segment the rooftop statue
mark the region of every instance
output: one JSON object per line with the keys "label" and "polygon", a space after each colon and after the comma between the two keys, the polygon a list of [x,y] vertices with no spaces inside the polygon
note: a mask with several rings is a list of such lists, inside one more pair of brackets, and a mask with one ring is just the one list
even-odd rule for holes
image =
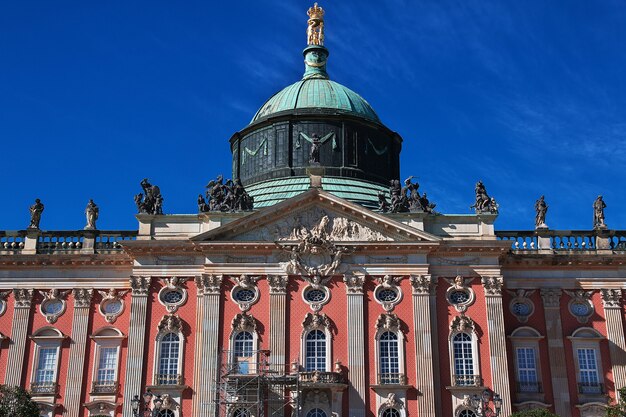
{"label": "rooftop statue", "polygon": [[136,194],[134,198],[139,213],[152,214],[157,214],[162,215],[163,213],[162,209],[163,199],[158,186],[150,184],[147,178],[144,178],[140,184],[143,190],[143,193]]}
{"label": "rooftop statue", "polygon": [[[434,213],[434,207],[437,206],[429,201],[426,194],[421,195],[419,191],[419,182],[412,183],[413,175],[404,180],[404,186],[400,188],[400,184],[399,180],[391,180],[390,183],[389,194],[390,192],[391,205],[389,209],[392,213],[407,212],[417,212]],[[382,204],[380,194],[379,196],[379,205]]]}
{"label": "rooftop statue", "polygon": [[474,205],[470,206],[470,208],[475,208],[477,214],[487,213],[496,214],[498,213],[498,205],[494,198],[488,196],[486,189],[482,181],[478,181],[475,187],[476,201]]}
{"label": "rooftop statue", "polygon": [[310,158],[309,162],[313,165],[319,165],[320,163],[320,152],[321,142],[319,136],[316,134],[312,134],[312,142],[310,154]]}
{"label": "rooftop statue", "polygon": [[378,193],[378,198],[379,208],[378,208],[380,212],[385,213],[389,211],[389,204],[387,201],[386,196],[384,192],[379,190]]}
{"label": "rooftop statue", "polygon": [[315,45],[324,46],[324,22],[323,18],[324,14],[324,10],[315,3],[314,2],[314,6],[310,8],[307,13],[309,17],[308,21],[307,34],[307,45]]}
{"label": "rooftop statue", "polygon": [[39,229],[40,222],[42,213],[44,211],[44,207],[43,203],[41,203],[40,199],[36,199],[34,204],[30,206],[29,211],[30,209],[30,218],[31,216],[30,223],[27,229]]}
{"label": "rooftop statue", "polygon": [[596,199],[593,204],[594,217],[594,221],[593,221],[595,229],[606,229],[604,210],[606,207],[606,205],[601,194]]}
{"label": "rooftop statue", "polygon": [[86,219],[87,223],[84,229],[87,230],[96,230],[96,222],[99,216],[99,208],[91,198],[86,207],[85,211]]}
{"label": "rooftop statue", "polygon": [[548,227],[545,222],[546,216],[548,210],[548,206],[545,202],[543,194],[536,202],[535,205],[536,214],[535,223],[535,229],[547,229]]}
{"label": "rooftop statue", "polygon": [[207,212],[216,211],[225,212],[248,211],[253,209],[253,197],[249,195],[242,184],[240,179],[229,180],[224,184],[222,175],[219,175],[216,179],[209,182],[206,187],[206,197],[208,204],[200,194],[198,198],[198,207],[200,212]]}

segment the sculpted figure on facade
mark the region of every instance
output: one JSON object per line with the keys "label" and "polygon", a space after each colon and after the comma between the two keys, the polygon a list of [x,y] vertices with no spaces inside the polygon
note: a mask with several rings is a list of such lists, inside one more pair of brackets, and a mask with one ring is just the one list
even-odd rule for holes
{"label": "sculpted figure on facade", "polygon": [[242,313],[238,313],[233,319],[231,326],[234,331],[243,331],[247,330],[256,331],[257,324],[255,318],[251,315],[244,312]]}
{"label": "sculpted figure on facade", "polygon": [[378,198],[378,210],[383,213],[385,213],[389,211],[389,204],[386,197],[385,193],[383,191],[379,190],[377,194]]}
{"label": "sculpted figure on facade", "polygon": [[307,313],[303,322],[302,325],[305,330],[320,329],[330,329],[331,325],[330,319],[323,313]]}
{"label": "sculpted figure on facade", "polygon": [[150,184],[147,178],[144,178],[140,184],[144,192],[135,195],[135,201],[139,213],[158,215],[163,214],[162,208],[163,200],[159,187],[155,185]]}
{"label": "sculpted figure on facade", "polygon": [[376,323],[376,330],[398,331],[400,327],[400,321],[396,314],[392,313],[387,313],[385,314],[381,314],[378,319]]}
{"label": "sculpted figure on facade", "polygon": [[548,210],[548,206],[545,201],[543,195],[536,201],[535,206],[536,213],[535,222],[535,228],[538,229],[546,228],[548,227],[545,222],[546,216]]}
{"label": "sculpted figure on facade", "polygon": [[30,206],[29,210],[30,212],[30,223],[27,229],[34,229],[38,230],[39,229],[41,217],[44,210],[44,206],[40,199],[36,199],[34,204]]}
{"label": "sculpted figure on facade", "polygon": [[86,222],[85,230],[92,230],[96,229],[96,222],[99,216],[99,208],[91,198],[86,207],[85,212],[86,218]]}
{"label": "sculpted figure on facade", "polygon": [[201,212],[209,212],[213,211],[222,212],[248,211],[253,209],[253,198],[246,191],[240,179],[228,180],[223,184],[223,176],[219,175],[216,179],[209,182],[206,187],[206,202],[200,194],[198,201],[198,207]]}
{"label": "sculpted figure on facade", "polygon": [[314,6],[310,8],[307,13],[309,17],[308,21],[307,32],[307,45],[316,45],[323,46],[324,42],[324,22],[323,18],[324,14],[324,10],[315,3],[314,2]]}
{"label": "sculpted figure on facade", "polygon": [[474,208],[477,214],[486,213],[498,214],[498,205],[494,199],[487,194],[486,189],[481,180],[476,183],[475,190],[476,199],[475,204],[469,207]]}
{"label": "sculpted figure on facade", "polygon": [[463,314],[454,317],[450,325],[451,331],[456,332],[472,332],[475,330],[476,326],[473,320],[469,317]]}
{"label": "sculpted figure on facade", "polygon": [[593,204],[594,219],[593,223],[595,229],[606,229],[604,210],[607,207],[601,195],[599,195],[596,199]]}

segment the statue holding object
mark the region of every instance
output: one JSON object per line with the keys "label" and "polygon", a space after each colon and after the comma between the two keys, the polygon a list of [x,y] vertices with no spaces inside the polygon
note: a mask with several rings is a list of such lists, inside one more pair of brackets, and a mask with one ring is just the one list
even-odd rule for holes
{"label": "statue holding object", "polygon": [[601,195],[599,195],[596,199],[593,204],[594,218],[594,229],[606,229],[604,210],[607,207]]}
{"label": "statue holding object", "polygon": [[139,213],[158,215],[162,215],[163,197],[158,186],[150,184],[147,178],[144,178],[140,184],[143,190],[143,193],[136,194],[134,198]]}
{"label": "statue holding object", "polygon": [[99,208],[91,198],[86,207],[85,211],[86,219],[87,223],[84,229],[87,230],[96,230],[96,222],[99,216]]}
{"label": "statue holding object", "polygon": [[476,201],[474,205],[470,206],[470,208],[474,208],[477,214],[481,214],[485,213],[496,214],[498,213],[498,207],[499,207],[494,198],[488,196],[486,189],[482,181],[478,181],[475,187]]}
{"label": "statue holding object", "polygon": [[230,180],[223,184],[223,176],[219,175],[216,179],[209,182],[206,187],[206,202],[201,195],[198,198],[198,207],[200,212],[212,212],[214,211],[225,212],[248,211],[253,209],[253,197],[249,195],[242,184],[240,179]]}
{"label": "statue holding object", "polygon": [[44,207],[43,203],[41,203],[40,199],[36,199],[34,204],[30,206],[29,210],[30,212],[30,223],[27,229],[32,229],[39,230],[39,228],[42,212],[44,211]]}
{"label": "statue holding object", "polygon": [[383,201],[386,205],[386,200],[379,195],[379,209],[384,212],[383,207],[393,213],[410,212],[421,212],[433,214],[436,204],[430,202],[427,197],[426,193],[420,195],[418,182],[412,183],[413,175],[404,180],[404,186],[400,187],[400,180],[391,180],[389,190],[390,198],[391,202],[390,206],[384,206]]}
{"label": "statue holding object", "polygon": [[535,206],[536,213],[535,224],[535,229],[547,229],[548,227],[545,222],[546,216],[548,210],[548,206],[545,201],[543,195],[536,201]]}

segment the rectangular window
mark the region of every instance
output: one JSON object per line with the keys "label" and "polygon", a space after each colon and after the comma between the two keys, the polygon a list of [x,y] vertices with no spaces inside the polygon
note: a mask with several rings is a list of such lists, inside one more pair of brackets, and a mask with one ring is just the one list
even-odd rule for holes
{"label": "rectangular window", "polygon": [[579,388],[580,393],[595,394],[601,393],[601,387],[599,382],[598,369],[595,349],[587,348],[579,348],[577,351],[577,355],[579,370]]}
{"label": "rectangular window", "polygon": [[118,351],[117,347],[107,347],[100,349],[100,353],[98,369],[97,374],[97,382],[116,382],[116,376],[118,356]]}
{"label": "rectangular window", "polygon": [[36,375],[36,383],[52,383],[56,382],[57,356],[57,348],[41,348],[39,352]]}
{"label": "rectangular window", "polygon": [[539,392],[538,376],[537,371],[535,350],[532,348],[525,347],[516,349],[517,363],[517,367],[519,390],[521,392]]}

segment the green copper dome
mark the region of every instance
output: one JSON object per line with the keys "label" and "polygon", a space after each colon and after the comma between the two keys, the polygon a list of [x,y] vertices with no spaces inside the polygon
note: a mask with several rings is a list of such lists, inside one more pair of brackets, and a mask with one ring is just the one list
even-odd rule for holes
{"label": "green copper dome", "polygon": [[301,80],[285,88],[274,95],[258,110],[251,122],[252,123],[276,113],[290,110],[303,109],[314,109],[318,108],[336,110],[343,113],[362,117],[380,123],[378,116],[368,102],[355,92],[340,84],[327,79],[311,78]]}
{"label": "green copper dome", "polygon": [[357,116],[379,123],[379,118],[368,102],[355,92],[344,86],[328,79],[328,75],[326,71],[326,63],[328,55],[328,51],[325,47],[317,45],[309,45],[303,52],[305,59],[305,73],[303,79],[281,90],[264,103],[257,112],[251,122],[252,123],[281,112],[308,109],[314,112],[318,109],[335,111],[339,113]]}

